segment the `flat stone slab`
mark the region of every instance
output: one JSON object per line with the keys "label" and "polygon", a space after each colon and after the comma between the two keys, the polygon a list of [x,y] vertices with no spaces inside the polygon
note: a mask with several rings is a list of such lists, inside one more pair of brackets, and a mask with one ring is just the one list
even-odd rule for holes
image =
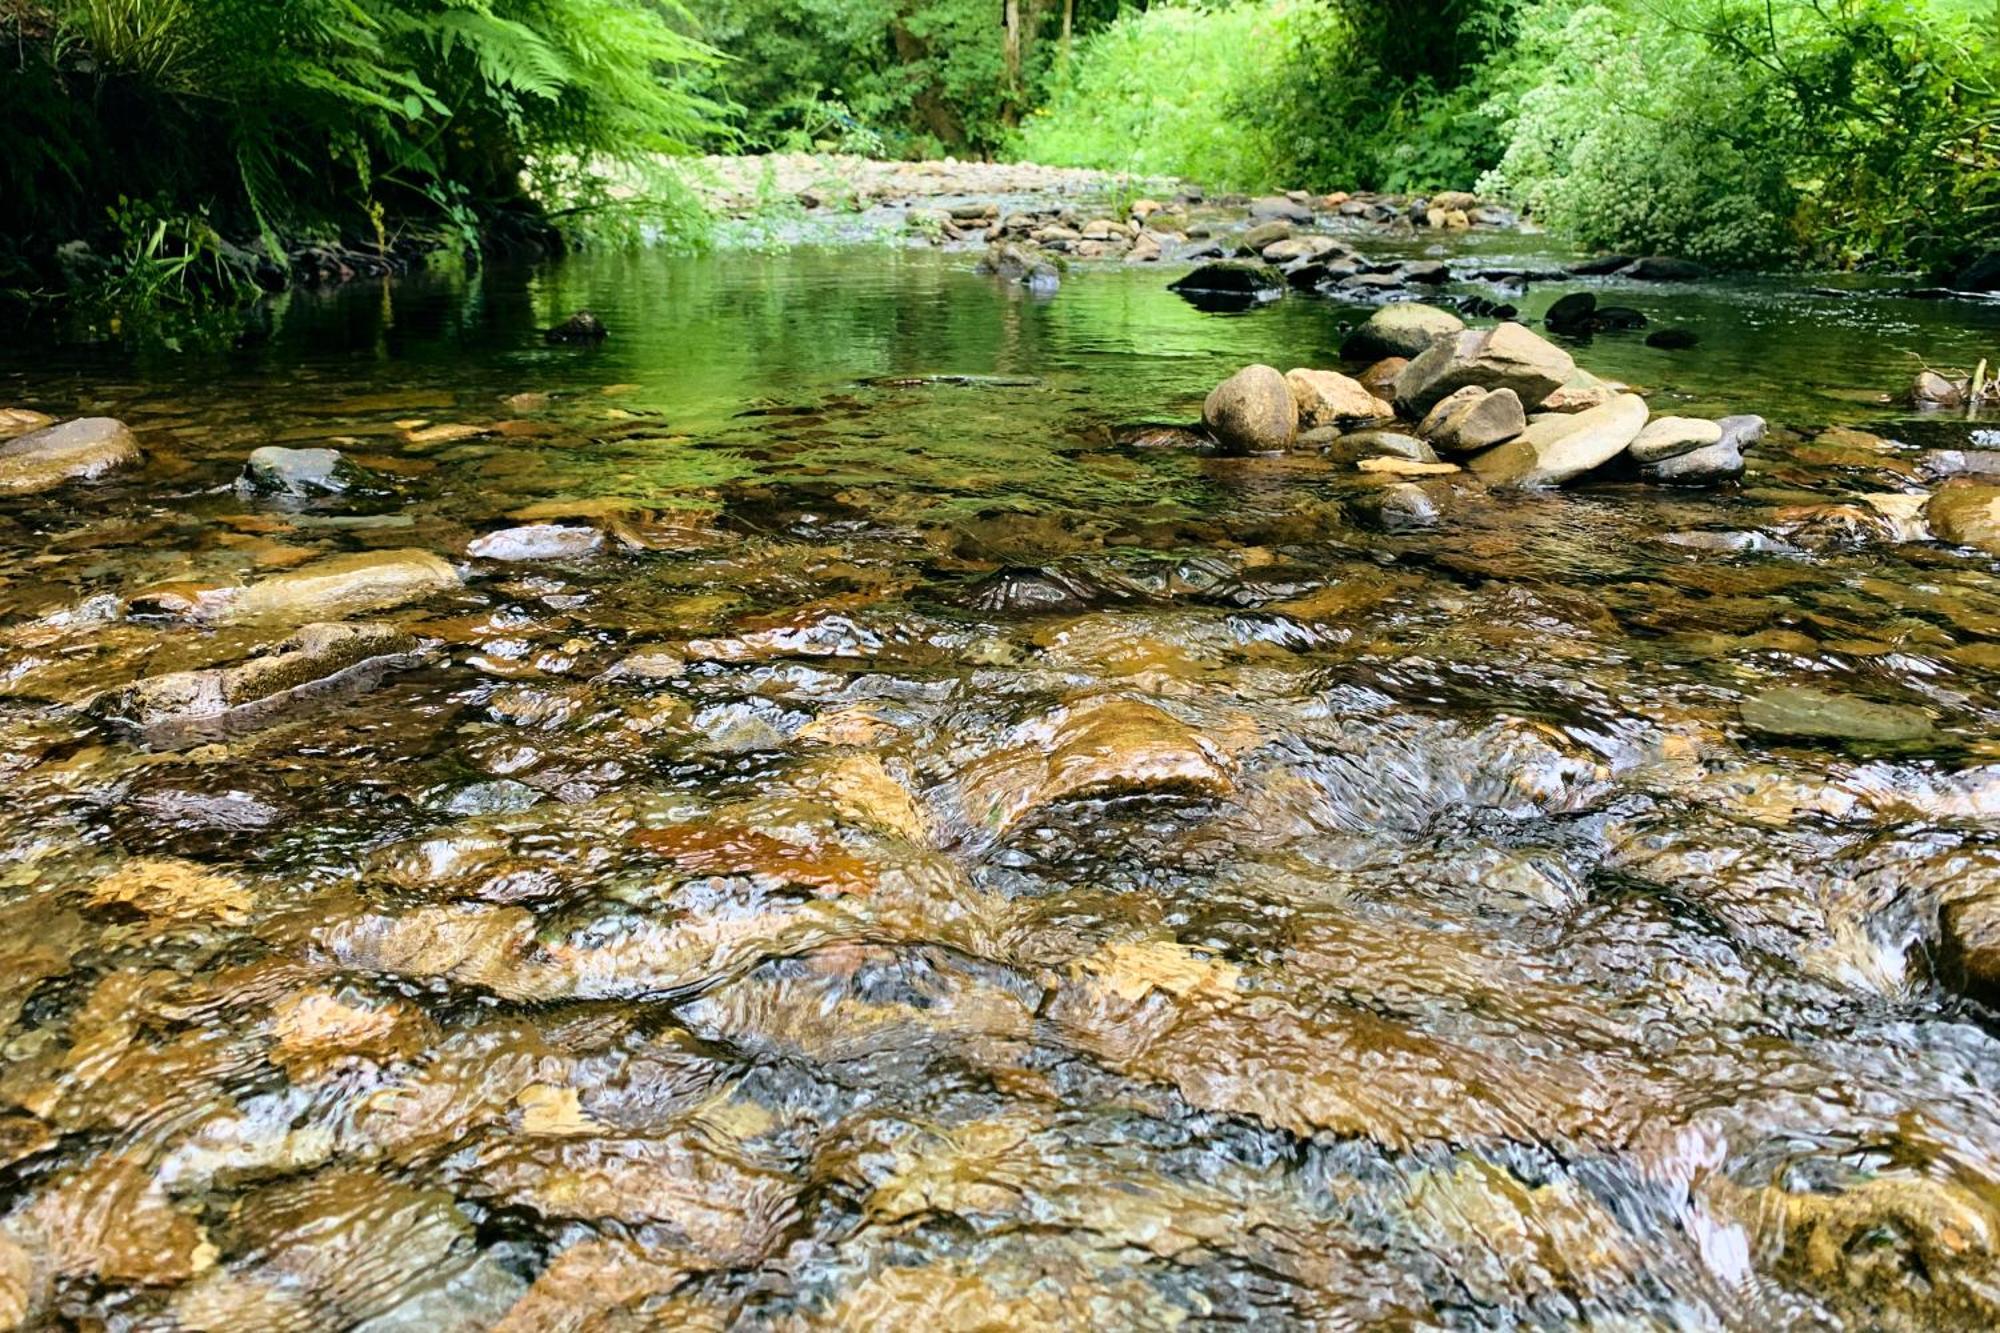
{"label": "flat stone slab", "polygon": [[144,457],[135,437],[123,423],[111,418],[81,418],[27,433],[0,447],[0,494],[32,494],[50,490],[72,481],[95,480],[111,472],[140,463]]}
{"label": "flat stone slab", "polygon": [[149,676],[119,691],[99,696],[87,706],[90,714],[117,728],[138,733],[153,741],[186,741],[268,725],[279,714],[317,694],[369,687],[390,671],[415,664],[423,650],[415,636],[388,626],[321,623],[304,626],[286,639],[235,665]]}

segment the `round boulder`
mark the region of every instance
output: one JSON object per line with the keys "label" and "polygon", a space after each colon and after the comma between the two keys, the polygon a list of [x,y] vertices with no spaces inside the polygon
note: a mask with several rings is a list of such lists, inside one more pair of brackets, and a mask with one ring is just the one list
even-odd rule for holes
{"label": "round boulder", "polygon": [[1436,341],[1462,333],[1467,326],[1457,314],[1417,302],[1399,302],[1383,306],[1347,338],[1341,349],[1341,358],[1355,361],[1394,357],[1416,358]]}
{"label": "round boulder", "polygon": [[1289,446],[1297,432],[1299,421],[1298,404],[1287,378],[1273,367],[1259,364],[1246,367],[1217,386],[1204,402],[1203,421],[1219,443],[1229,449],[1243,451],[1280,450]]}
{"label": "round boulder", "polygon": [[1925,517],[1931,529],[1940,540],[1953,545],[1973,547],[1990,554],[2000,555],[2000,486],[1982,485],[1948,485],[1938,490],[1926,506]]}

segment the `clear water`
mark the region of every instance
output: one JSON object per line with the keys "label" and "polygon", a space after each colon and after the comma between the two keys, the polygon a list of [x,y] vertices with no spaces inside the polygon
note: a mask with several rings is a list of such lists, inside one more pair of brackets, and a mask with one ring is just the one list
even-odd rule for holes
{"label": "clear water", "polygon": [[[1247,361],[1324,366],[1361,310],[1296,298],[1238,317],[1195,312],[1151,269],[1085,269],[1045,301],[974,275],[968,255],[885,248],[685,259],[581,257],[552,269],[295,298],[265,345],[227,357],[141,364],[19,347],[0,353],[0,404],[125,418],[149,450],[143,469],[98,485],[0,503],[0,961],[0,1322],[130,1328],[1990,1327],[2000,1306],[2000,1057],[1990,1015],[1939,983],[1940,907],[2000,886],[2000,586],[1992,559],[1901,536],[1875,497],[1928,490],[1921,450],[1981,443],[1979,422],[1909,420],[1888,398],[1915,370],[2000,352],[2000,308],[1729,281],[1615,296],[1703,340],[1685,353],[1606,335],[1576,350],[1584,366],[1646,388],[1657,411],[1761,412],[1779,426],[1740,489],[1701,495],[1608,484],[1539,499],[1456,495],[1437,529],[1388,534],[1370,517],[1378,483],[1322,456],[1224,460],[1131,430],[1194,417],[1209,386]],[[195,745],[148,745],[103,729],[77,706],[144,675],[238,660],[283,631],[146,614],[149,590],[251,581],[331,555],[393,548],[446,555],[464,587],[368,614],[436,645],[426,663]],[[1744,725],[1742,704],[1796,685],[1922,714],[1929,735],[1897,744],[1774,736]],[[333,444],[376,475],[375,492],[283,503],[232,488],[246,453],[262,444]],[[528,566],[467,559],[471,538],[534,517],[602,526],[612,539],[594,558]],[[613,330],[602,348],[550,348],[537,331],[585,305]],[[1468,240],[1496,264],[1550,262],[1534,241]],[[1535,283],[1519,301],[1532,316],[1568,287]]]}

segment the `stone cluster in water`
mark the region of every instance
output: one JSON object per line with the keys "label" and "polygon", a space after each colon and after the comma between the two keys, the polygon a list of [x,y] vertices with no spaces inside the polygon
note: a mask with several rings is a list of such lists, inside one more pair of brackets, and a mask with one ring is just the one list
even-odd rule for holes
{"label": "stone cluster in water", "polygon": [[[2000,1049],[1974,1000],[2000,1000],[1999,588],[1989,559],[1947,546],[1992,522],[1994,486],[1927,486],[1989,460],[1921,454],[1859,431],[1771,432],[1744,490],[1465,500],[1449,532],[1381,530],[1375,504],[1403,475],[1345,424],[1406,399],[1402,447],[1480,459],[1527,436],[1529,409],[1573,391],[1622,432],[1642,415],[1514,332],[1469,334],[1407,305],[1370,322],[1400,372],[1268,371],[1210,407],[1219,433],[1290,421],[1289,452],[1226,455],[1083,421],[1062,438],[1079,503],[1021,488],[968,512],[918,457],[874,482],[836,444],[874,439],[941,396],[1033,395],[1022,382],[889,381],[768,408],[725,442],[784,461],[789,481],[710,486],[697,513],[604,493],[546,495],[560,450],[588,454],[607,492],[686,439],[614,395],[385,399],[278,424],[260,407],[212,437],[199,410],[72,422],[5,414],[5,597],[0,1028],[0,1327],[73,1323],[150,1329],[1148,1327],[1991,1326],[2000,1315]],[[1193,511],[1164,498],[1202,485],[1221,498]]]}
{"label": "stone cluster in water", "polygon": [[1580,370],[1569,353],[1514,322],[1476,331],[1445,310],[1399,303],[1377,311],[1348,341],[1349,352],[1384,356],[1354,378],[1333,371],[1249,366],[1217,386],[1204,404],[1204,426],[1222,447],[1242,451],[1321,447],[1355,456],[1358,469],[1384,476],[1422,476],[1428,483],[1404,482],[1384,496],[1384,505],[1401,516],[1432,519],[1456,497],[1452,480],[1466,474],[1483,487],[1501,491],[1558,488],[1619,467],[1654,483],[1705,488],[1736,480],[1744,471],[1743,450],[1763,439],[1767,424],[1758,416],[1736,416],[1717,421],[1675,416],[1651,417],[1644,398]]}

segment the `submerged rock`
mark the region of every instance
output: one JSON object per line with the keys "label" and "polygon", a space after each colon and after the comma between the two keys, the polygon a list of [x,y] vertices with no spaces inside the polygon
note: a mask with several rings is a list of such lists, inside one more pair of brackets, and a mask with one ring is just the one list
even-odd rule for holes
{"label": "submerged rock", "polygon": [[594,344],[603,342],[608,337],[608,331],[599,318],[590,310],[580,310],[561,323],[547,330],[544,335],[546,341],[559,344]]}
{"label": "submerged rock", "polygon": [[1953,545],[1974,547],[1989,554],[2000,555],[2000,485],[1948,485],[1937,491],[1926,507],[1926,521],[1939,540]]}
{"label": "submerged rock", "polygon": [[19,408],[0,408],[0,439],[10,438],[56,424],[56,418],[40,412]]}
{"label": "submerged rock", "polygon": [[1220,797],[1234,788],[1228,752],[1215,740],[1150,704],[1116,698],[1095,700],[1065,708],[1025,728],[1015,744],[974,763],[965,771],[961,800],[970,826],[1000,837],[1032,811],[1062,800],[1167,791]]}
{"label": "submerged rock", "polygon": [[421,646],[413,636],[384,625],[312,624],[238,665],[153,676],[93,701],[89,710],[107,723],[143,731],[200,723],[231,727],[257,724],[311,693],[359,683],[416,662]]}
{"label": "submerged rock", "polygon": [[1340,352],[1343,359],[1359,361],[1391,357],[1416,358],[1439,339],[1457,336],[1467,329],[1464,320],[1454,313],[1417,302],[1397,302],[1379,308],[1343,342]]}
{"label": "submerged rock", "polygon": [[505,562],[582,559],[598,552],[604,546],[604,536],[598,529],[554,524],[533,524],[496,531],[476,539],[468,545],[467,554],[475,558]]}
{"label": "submerged rock", "polygon": [[326,558],[246,586],[159,591],[133,599],[136,606],[205,620],[299,624],[399,606],[463,586],[453,566],[428,551],[406,549],[348,554]]}
{"label": "submerged rock", "polygon": [[1060,287],[1061,273],[1056,264],[1031,245],[1012,241],[1000,241],[991,246],[977,266],[979,272],[999,277],[1004,281],[1019,283],[1037,291],[1053,291]]}
{"label": "submerged rock", "polygon": [[1440,512],[1437,502],[1420,484],[1413,482],[1398,482],[1385,487],[1379,495],[1375,509],[1375,517],[1382,527],[1391,532],[1419,529],[1434,525],[1438,520]]}
{"label": "submerged rock", "polygon": [[1490,486],[1505,488],[1540,488],[1562,486],[1621,455],[1647,423],[1648,410],[1643,399],[1628,393],[1599,408],[1569,416],[1553,415],[1537,418],[1520,437],[1472,458],[1471,470]]}
{"label": "submerged rock", "polygon": [[1299,405],[1288,379],[1273,367],[1253,364],[1224,381],[1209,394],[1203,409],[1203,422],[1225,448],[1246,451],[1280,450],[1289,447],[1299,427]]}
{"label": "submerged rock", "polygon": [[1396,406],[1409,416],[1420,417],[1443,398],[1464,387],[1513,390],[1525,407],[1533,408],[1571,378],[1576,368],[1572,356],[1519,324],[1503,323],[1490,330],[1465,332],[1431,345],[1400,374],[1396,383]]}
{"label": "submerged rock", "polygon": [[1933,734],[1933,725],[1927,713],[1913,706],[1885,704],[1805,686],[1781,686],[1743,702],[1740,711],[1744,724],[1753,730],[1779,736],[1849,740],[1880,743],[1901,743],[1925,740]]}
{"label": "submerged rock", "polygon": [[1991,1006],[2000,1006],[2000,894],[1981,893],[1946,904],[1940,914],[1942,964],[1946,980],[1971,997]]}
{"label": "submerged rock", "polygon": [[71,481],[95,480],[111,472],[137,464],[143,458],[137,440],[123,423],[111,418],[82,418],[28,433],[0,446],[0,494],[31,494],[49,490]]}

